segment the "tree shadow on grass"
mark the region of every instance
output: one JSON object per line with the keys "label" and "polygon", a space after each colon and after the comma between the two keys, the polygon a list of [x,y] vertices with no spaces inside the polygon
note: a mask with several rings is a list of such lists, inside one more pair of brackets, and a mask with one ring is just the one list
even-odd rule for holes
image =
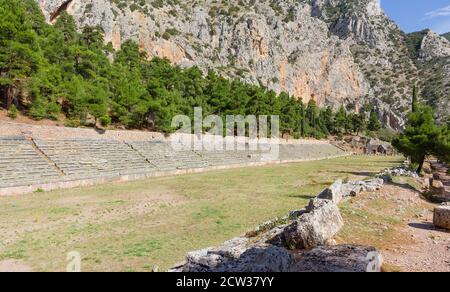
{"label": "tree shadow on grass", "polygon": [[287,197],[292,198],[296,198],[300,199],[309,200],[316,197],[318,195],[305,195],[300,194],[296,195],[290,195]]}
{"label": "tree shadow on grass", "polygon": [[359,176],[363,176],[372,177],[380,173],[375,171],[374,172],[366,171],[338,171],[337,173],[345,174],[350,175]]}

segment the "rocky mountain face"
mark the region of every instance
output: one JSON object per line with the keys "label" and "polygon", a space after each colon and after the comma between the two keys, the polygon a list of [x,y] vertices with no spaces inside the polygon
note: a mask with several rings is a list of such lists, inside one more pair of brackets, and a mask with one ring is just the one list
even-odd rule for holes
{"label": "rocky mountain face", "polygon": [[445,38],[431,31],[427,31],[420,44],[419,57],[416,62],[421,77],[419,85],[423,90],[422,95],[427,102],[435,106],[438,114],[438,118],[441,122],[445,122],[449,118],[450,106],[450,42]]}
{"label": "rocky mountain face", "polygon": [[450,32],[448,32],[442,35],[444,38],[445,38],[450,41]]}
{"label": "rocky mountain face", "polygon": [[[448,66],[442,70],[442,78],[436,86],[444,89],[449,76],[448,65],[450,42],[435,34],[424,37],[419,56],[414,59],[408,46],[408,37],[383,13],[378,0],[242,0],[219,1],[207,0],[202,1],[154,0],[37,0],[49,22],[53,22],[64,9],[75,18],[79,26],[101,26],[105,33],[105,39],[118,49],[125,40],[132,39],[138,42],[140,46],[150,56],[166,57],[179,66],[197,66],[205,72],[211,68],[225,76],[241,79],[246,82],[265,86],[278,92],[286,91],[306,102],[313,97],[319,104],[337,107],[344,104],[349,108],[360,108],[368,104],[374,105],[384,123],[394,129],[399,129],[403,126],[405,113],[410,106],[412,85],[424,82],[418,69],[440,67],[443,58]],[[448,99],[448,85],[446,95],[432,102],[437,104]]]}

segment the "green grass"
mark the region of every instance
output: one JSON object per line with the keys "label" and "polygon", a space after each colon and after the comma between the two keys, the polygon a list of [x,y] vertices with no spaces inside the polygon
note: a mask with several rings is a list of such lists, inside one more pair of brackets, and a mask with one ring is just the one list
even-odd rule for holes
{"label": "green grass", "polygon": [[86,271],[147,271],[156,264],[162,271],[184,259],[185,254],[189,251],[216,245],[231,238],[245,233],[261,223],[305,206],[310,198],[317,195],[321,190],[339,178],[347,179],[375,174],[380,170],[400,163],[402,158],[382,157],[351,157],[322,161],[228,170],[172,177],[165,177],[125,183],[116,183],[99,186],[32,194],[24,196],[0,198],[0,259],[21,259],[37,271],[64,271],[66,266],[66,253],[77,250],[82,256],[82,269]]}

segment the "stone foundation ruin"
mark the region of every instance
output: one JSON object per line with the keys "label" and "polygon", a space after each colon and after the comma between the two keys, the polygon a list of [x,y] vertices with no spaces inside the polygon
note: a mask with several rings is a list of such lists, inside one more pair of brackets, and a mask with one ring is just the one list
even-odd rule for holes
{"label": "stone foundation ruin", "polygon": [[243,236],[235,238],[218,247],[209,248],[189,253],[185,262],[171,269],[172,272],[380,272],[382,264],[381,254],[374,247],[369,247],[350,245],[335,245],[332,238],[340,231],[344,223],[337,205],[345,198],[356,196],[363,192],[373,192],[383,187],[384,183],[383,178],[364,181],[358,181],[345,183],[338,181],[324,191],[316,198],[312,199],[305,209],[291,212],[284,218],[278,218],[271,222],[267,222]]}

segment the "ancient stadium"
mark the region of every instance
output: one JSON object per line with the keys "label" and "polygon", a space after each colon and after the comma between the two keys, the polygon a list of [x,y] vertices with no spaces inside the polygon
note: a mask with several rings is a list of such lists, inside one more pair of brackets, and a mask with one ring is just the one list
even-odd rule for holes
{"label": "ancient stadium", "polygon": [[[366,254],[377,250],[384,259],[383,270],[410,270],[413,263],[403,261],[418,261],[416,256],[400,257],[394,252],[397,248],[409,250],[415,241],[403,226],[405,221],[429,218],[432,205],[420,199],[414,188],[420,189],[412,173],[406,172],[394,175],[394,183],[384,184],[372,179],[386,169],[398,167],[405,160],[400,156],[379,154],[373,155],[353,154],[341,144],[312,140],[284,140],[280,145],[280,156],[278,160],[260,162],[261,151],[173,151],[164,135],[157,133],[112,130],[99,132],[93,129],[80,129],[1,122],[0,131],[8,135],[0,137],[0,144],[2,156],[0,193],[2,242],[0,257],[0,268],[6,270],[65,271],[67,252],[76,251],[82,255],[82,269],[88,271],[164,271],[171,270],[200,271],[191,253],[185,266],[179,266],[191,251],[217,245],[219,249],[247,250],[252,245],[267,246],[266,241],[294,222],[308,202],[328,187],[332,190],[330,199],[340,206],[340,212],[335,209],[313,218],[331,226],[317,230],[309,241],[312,247],[332,243],[333,252],[340,262],[324,267],[313,266],[323,259],[318,254],[306,255],[312,259],[303,264],[313,270],[334,269],[348,271],[365,271],[367,264]],[[227,266],[227,270],[289,271],[295,263],[289,264],[289,253],[281,249],[268,252],[267,256],[272,257],[274,252],[283,263],[269,261],[261,266]],[[357,259],[349,260],[347,251],[338,248],[351,249]],[[429,231],[437,238],[444,239],[439,231]],[[292,239],[299,248],[304,244]],[[298,271],[306,268],[297,263]],[[196,255],[201,262],[202,253]],[[233,241],[227,240],[242,235]]]}
{"label": "ancient stadium", "polygon": [[450,43],[449,0],[395,0],[224,0],[0,0],[0,272],[148,272],[150,286],[161,284],[165,288],[273,288],[295,285],[311,272],[450,272]]}

